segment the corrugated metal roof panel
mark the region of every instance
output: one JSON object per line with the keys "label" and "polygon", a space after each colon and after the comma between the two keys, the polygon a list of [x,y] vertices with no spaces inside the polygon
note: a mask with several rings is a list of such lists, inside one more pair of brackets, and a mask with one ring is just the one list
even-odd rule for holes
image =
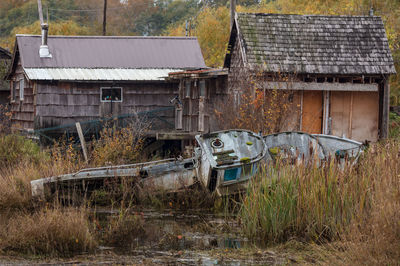
{"label": "corrugated metal roof panel", "polygon": [[179,71],[181,70],[176,69],[109,69],[69,68],[24,68],[25,73],[30,80],[51,80],[74,81],[159,81],[164,80],[165,77],[168,77],[168,73]]}

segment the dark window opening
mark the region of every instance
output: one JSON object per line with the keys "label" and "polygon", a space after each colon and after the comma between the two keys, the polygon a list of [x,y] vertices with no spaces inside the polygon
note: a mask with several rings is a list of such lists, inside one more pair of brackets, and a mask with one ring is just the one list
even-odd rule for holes
{"label": "dark window opening", "polygon": [[334,78],[332,77],[328,77],[327,80],[327,82],[331,83],[334,82]]}
{"label": "dark window opening", "polygon": [[116,88],[101,88],[101,101],[104,102],[112,102],[110,101],[117,102],[122,102],[122,88],[118,87]]}
{"label": "dark window opening", "polygon": [[321,83],[325,82],[325,78],[321,77],[322,78],[317,78],[317,83]]}

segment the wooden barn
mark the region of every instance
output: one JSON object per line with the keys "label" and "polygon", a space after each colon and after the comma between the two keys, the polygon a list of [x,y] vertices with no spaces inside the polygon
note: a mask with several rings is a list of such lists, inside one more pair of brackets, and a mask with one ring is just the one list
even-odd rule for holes
{"label": "wooden barn", "polygon": [[164,80],[168,73],[205,67],[204,61],[197,39],[192,37],[114,37],[82,36],[47,36],[45,28],[43,36],[28,35],[17,35],[11,67],[7,78],[11,81],[12,122],[14,127],[29,131],[96,119],[104,117],[158,110],[165,110],[157,114],[160,121],[165,121],[152,134],[159,132],[167,132],[174,131],[174,104],[170,101],[178,94],[179,82],[172,80]]}
{"label": "wooden barn", "polygon": [[[261,71],[264,81],[261,88],[268,92],[274,89],[291,91],[291,99],[298,108],[289,114],[286,121],[290,121],[282,131],[291,130],[328,134],[363,141],[374,141],[388,136],[389,93],[389,75],[396,74],[382,19],[376,16],[338,16],[292,15],[249,13],[237,13],[231,31],[224,67],[229,70],[228,79],[229,86],[234,92],[241,89],[235,86],[235,78],[241,70],[247,69],[254,75]],[[280,80],[281,75],[290,78],[289,82]]]}
{"label": "wooden barn", "polygon": [[10,62],[12,56],[10,52],[9,51],[5,49],[0,47],[0,105],[8,104],[9,102],[10,93],[10,89],[7,82],[3,79],[5,79],[6,71]]}

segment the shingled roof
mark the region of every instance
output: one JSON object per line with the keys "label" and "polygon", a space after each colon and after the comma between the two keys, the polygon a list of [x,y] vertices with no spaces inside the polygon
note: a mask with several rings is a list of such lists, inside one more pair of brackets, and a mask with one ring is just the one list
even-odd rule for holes
{"label": "shingled roof", "polygon": [[396,74],[383,23],[380,17],[374,16],[330,16],[308,15],[289,15],[254,13],[237,13],[235,19],[234,30],[232,30],[227,55],[225,59],[225,67],[230,67],[230,57],[238,36],[244,62],[251,67],[258,66],[263,66],[266,71],[314,74]]}

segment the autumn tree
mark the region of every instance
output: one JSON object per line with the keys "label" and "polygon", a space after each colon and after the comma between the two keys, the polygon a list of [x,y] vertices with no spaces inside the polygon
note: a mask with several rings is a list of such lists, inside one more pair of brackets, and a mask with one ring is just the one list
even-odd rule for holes
{"label": "autumn tree", "polygon": [[[89,35],[90,31],[88,28],[80,26],[74,21],[64,21],[60,22],[55,22],[51,24],[51,27],[49,27],[49,34],[54,35]],[[12,30],[11,34],[8,38],[4,39],[0,42],[0,46],[9,48],[11,51],[15,41],[15,34],[35,34],[39,35],[41,32],[41,28],[40,23],[41,22],[37,21],[32,24],[28,26],[17,27]]]}

